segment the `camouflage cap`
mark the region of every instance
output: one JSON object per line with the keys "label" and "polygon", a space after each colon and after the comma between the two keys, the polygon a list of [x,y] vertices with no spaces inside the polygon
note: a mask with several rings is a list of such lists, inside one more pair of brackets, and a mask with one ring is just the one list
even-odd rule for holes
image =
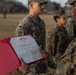
{"label": "camouflage cap", "polygon": [[49,1],[43,0],[28,0],[28,4],[31,2],[36,2],[45,4]]}
{"label": "camouflage cap", "polygon": [[68,0],[65,4],[73,5],[74,2],[76,2],[76,0]]}

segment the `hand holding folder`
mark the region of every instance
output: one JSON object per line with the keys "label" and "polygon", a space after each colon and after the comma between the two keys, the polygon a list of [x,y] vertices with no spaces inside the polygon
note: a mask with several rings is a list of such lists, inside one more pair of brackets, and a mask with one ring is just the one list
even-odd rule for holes
{"label": "hand holding folder", "polygon": [[1,58],[0,65],[0,75],[5,75],[17,69],[17,67],[18,69],[21,64],[19,58],[21,57],[24,61],[25,62],[28,64],[33,63],[39,60],[43,59],[42,55],[39,50],[39,48],[33,37],[32,37],[29,35],[25,36],[21,36],[17,37],[8,38],[1,40],[0,41],[0,60]]}

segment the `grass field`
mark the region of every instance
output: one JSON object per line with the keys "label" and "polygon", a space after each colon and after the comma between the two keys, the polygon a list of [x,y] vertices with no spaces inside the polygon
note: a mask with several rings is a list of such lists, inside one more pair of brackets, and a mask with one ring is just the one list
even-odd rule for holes
{"label": "grass field", "polygon": [[[24,18],[27,14],[7,14],[7,18],[5,19],[3,19],[3,14],[0,14],[0,40],[4,38],[15,36],[15,32],[14,34],[15,30],[16,26],[17,27],[19,21]],[[52,29],[50,28],[53,28],[55,25],[55,23],[53,19],[53,15],[48,14],[44,14],[40,16],[44,21],[46,25],[46,41],[48,36],[48,31]],[[10,75],[21,75],[17,73],[19,72],[16,71],[15,72],[8,74]],[[47,43],[46,42],[46,44],[47,44]]]}

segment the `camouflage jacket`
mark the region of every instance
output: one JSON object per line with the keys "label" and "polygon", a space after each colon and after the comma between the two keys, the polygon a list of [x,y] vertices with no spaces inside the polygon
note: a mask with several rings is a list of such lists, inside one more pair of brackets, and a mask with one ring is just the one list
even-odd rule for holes
{"label": "camouflage jacket", "polygon": [[36,41],[40,48],[41,47],[44,51],[45,45],[45,33],[46,35],[45,29],[45,25],[43,21],[44,20],[42,20],[38,17],[36,20],[32,15],[28,14],[30,15],[27,15],[24,19],[20,21],[17,27],[15,32],[16,36],[27,35],[32,35]]}
{"label": "camouflage jacket", "polygon": [[65,51],[68,45],[69,41],[69,39],[67,31],[65,28],[66,27],[60,27],[57,25],[56,27],[49,32],[48,43],[48,50],[50,54],[51,52],[51,55],[55,56],[57,58],[61,56]]}

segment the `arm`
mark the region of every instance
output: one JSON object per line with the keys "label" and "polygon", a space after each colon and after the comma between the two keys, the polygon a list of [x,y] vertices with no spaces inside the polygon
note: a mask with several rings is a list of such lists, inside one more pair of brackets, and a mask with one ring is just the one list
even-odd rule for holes
{"label": "arm", "polygon": [[59,31],[58,33],[58,37],[57,50],[59,52],[57,52],[59,56],[60,57],[65,51],[68,46],[68,37],[66,33],[63,32],[65,31]]}
{"label": "arm", "polygon": [[74,51],[76,48],[76,37],[75,40],[74,38],[68,46],[65,52],[60,58],[62,58],[72,53],[74,53]]}
{"label": "arm", "polygon": [[31,30],[32,29],[30,25],[30,22],[29,25],[26,21],[25,23],[19,23],[15,31],[16,36],[28,35],[32,33]]}
{"label": "arm", "polygon": [[47,43],[48,41],[48,52],[51,53],[49,54],[54,56],[55,54],[55,48],[56,50],[55,45],[55,36],[53,32],[55,31],[51,32],[49,32],[48,38]]}

